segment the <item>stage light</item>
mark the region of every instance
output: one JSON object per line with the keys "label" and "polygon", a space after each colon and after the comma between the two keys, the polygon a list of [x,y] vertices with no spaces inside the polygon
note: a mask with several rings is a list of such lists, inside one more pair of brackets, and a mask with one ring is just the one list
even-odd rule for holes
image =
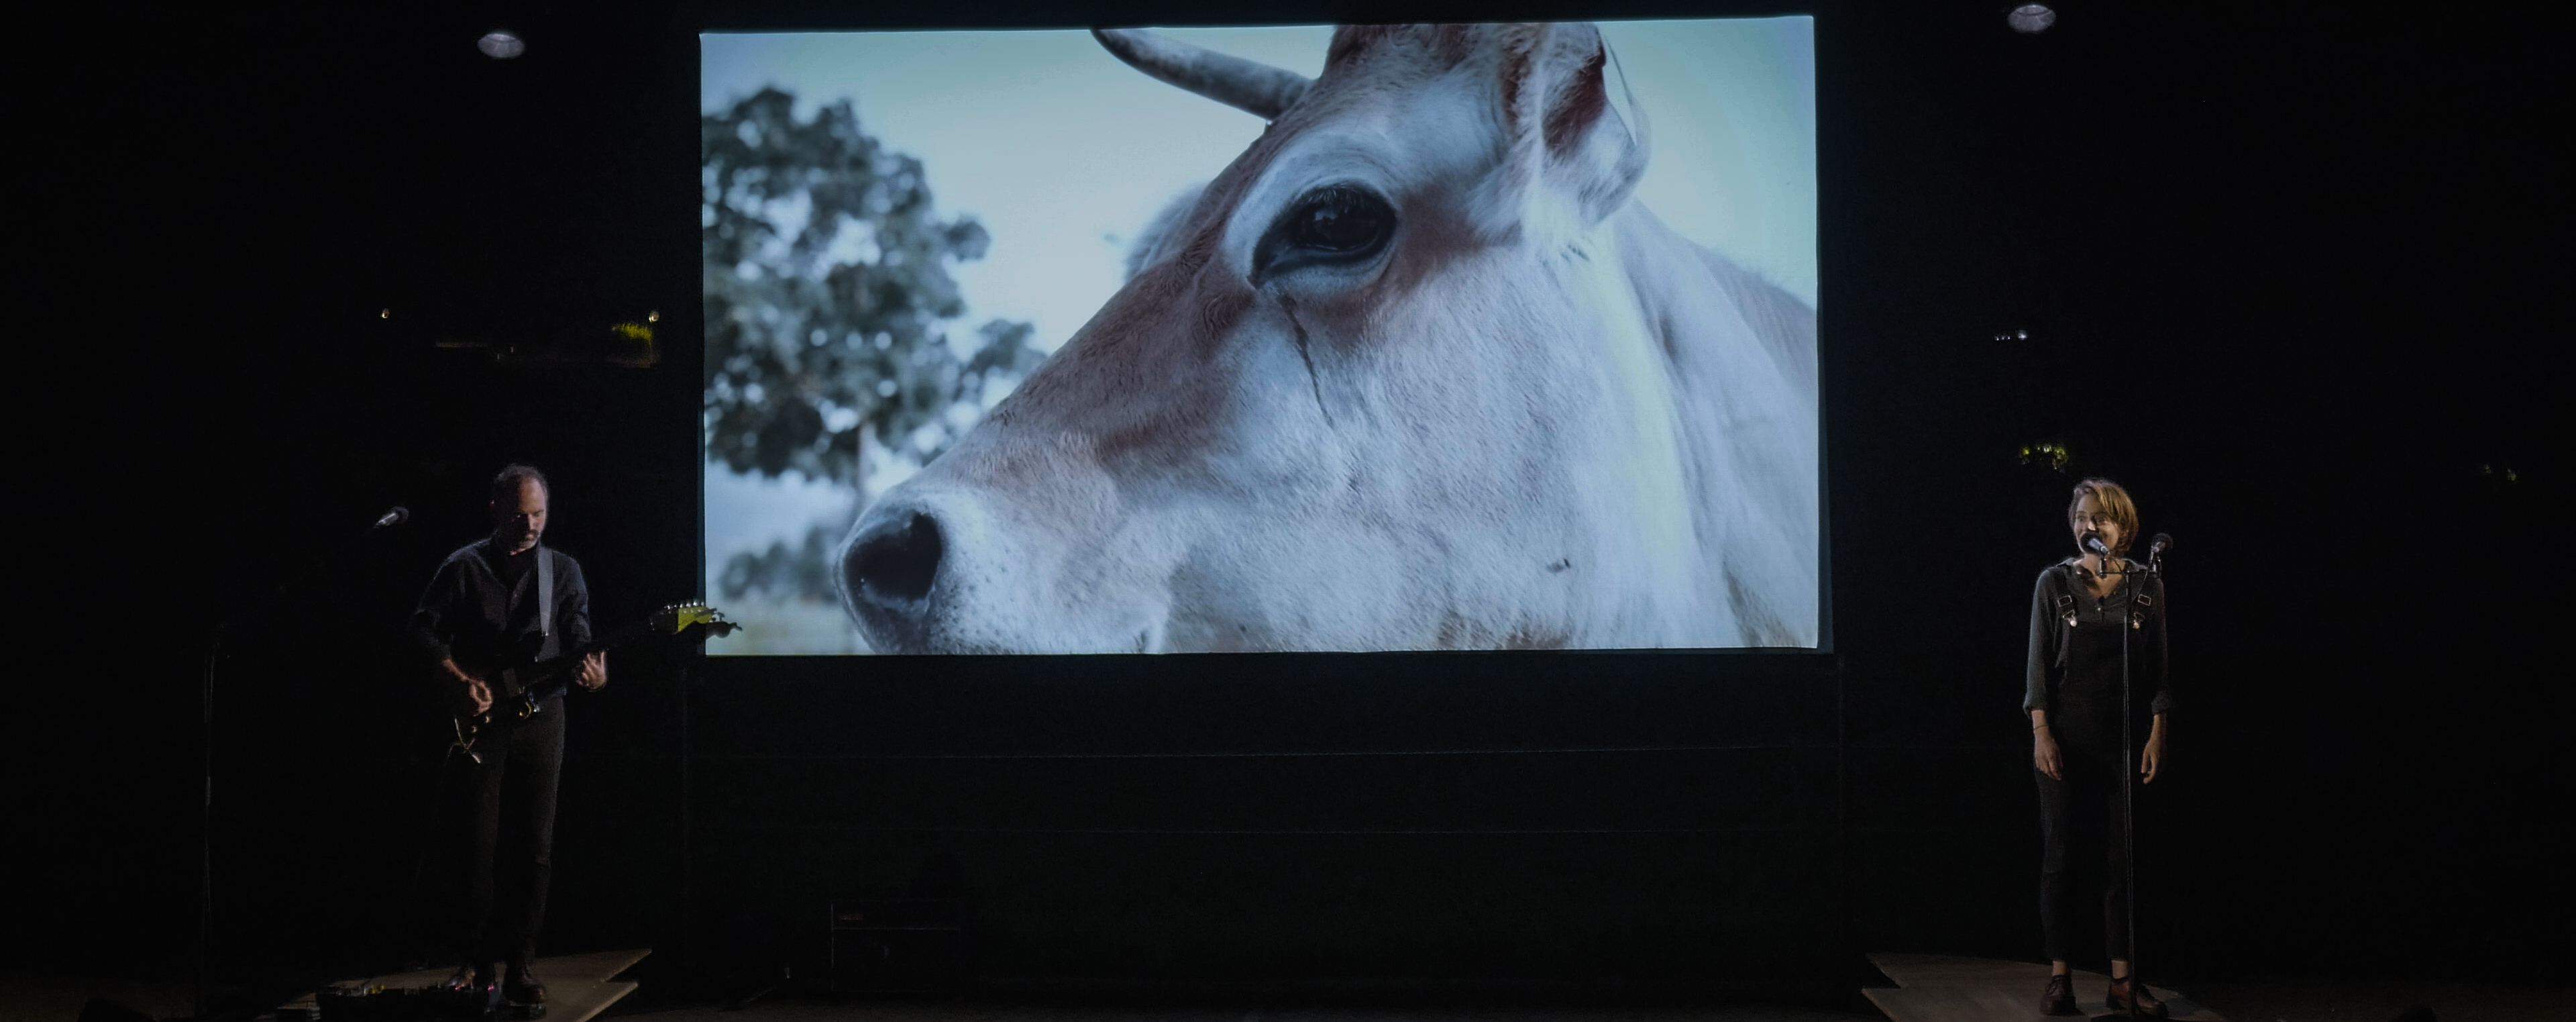
{"label": "stage light", "polygon": [[512,33],[504,31],[494,31],[483,36],[478,40],[477,47],[485,55],[494,59],[511,59],[523,55],[525,48],[524,41]]}
{"label": "stage light", "polygon": [[378,318],[389,320],[390,318],[390,307],[381,310]]}
{"label": "stage light", "polygon": [[647,323],[657,323],[659,318],[658,311],[649,311],[647,317],[645,317]]}
{"label": "stage light", "polygon": [[2056,11],[2042,4],[2032,3],[2016,7],[2007,14],[2008,24],[2016,31],[2026,34],[2036,34],[2049,28],[2056,19]]}

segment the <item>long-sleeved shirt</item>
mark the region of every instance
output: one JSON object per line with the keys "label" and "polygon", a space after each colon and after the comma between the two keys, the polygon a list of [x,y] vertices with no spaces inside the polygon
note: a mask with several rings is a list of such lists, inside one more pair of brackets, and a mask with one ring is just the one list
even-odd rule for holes
{"label": "long-sleeved shirt", "polygon": [[[2074,558],[2044,569],[2035,584],[2028,645],[2024,711],[2047,710],[2057,717],[2061,698],[2069,688],[2087,692],[2118,692],[2120,664],[2117,654],[2120,624],[2135,619],[2128,635],[2131,691],[2143,710],[2157,715],[2169,712],[2173,701],[2168,667],[2164,591],[2159,576],[2143,574],[2125,577],[2110,596],[2098,598],[2075,578]],[[2104,655],[2087,656],[2067,646],[2078,628],[2103,640]],[[2132,580],[2137,597],[2134,616],[2128,606]],[[2135,562],[2125,562],[2128,571],[2139,569]]]}
{"label": "long-sleeved shirt", "polygon": [[[450,658],[468,672],[487,670],[517,654],[542,659],[586,645],[592,637],[587,589],[580,567],[573,558],[542,544],[512,556],[486,538],[456,550],[443,562],[427,588],[412,619],[413,641],[431,665]],[[543,610],[552,617],[552,634],[540,637],[539,578],[535,560],[552,558],[552,606]]]}

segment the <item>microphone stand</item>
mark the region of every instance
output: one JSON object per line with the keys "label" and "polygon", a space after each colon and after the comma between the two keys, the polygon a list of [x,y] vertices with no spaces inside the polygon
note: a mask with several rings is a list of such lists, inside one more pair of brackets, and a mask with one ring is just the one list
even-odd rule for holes
{"label": "microphone stand", "polygon": [[197,1018],[206,1016],[208,1005],[208,983],[213,911],[212,864],[214,801],[215,697],[218,669],[226,640],[238,631],[270,613],[287,594],[305,586],[342,561],[376,533],[407,520],[409,513],[398,507],[358,535],[324,551],[301,570],[287,578],[268,594],[215,626],[209,635],[201,678],[201,832],[198,930],[194,966],[193,1010]]}
{"label": "microphone stand", "polygon": [[2139,767],[2134,730],[2134,704],[2131,633],[2139,629],[2142,618],[2136,605],[2136,574],[2160,575],[2160,551],[2142,569],[2123,559],[2123,567],[2114,572],[2110,567],[2111,555],[2106,552],[2101,555],[2106,574],[2120,574],[2123,594],[2120,626],[2122,638],[2123,797],[2121,802],[2124,877],[2123,882],[2130,967],[2127,978],[2131,985],[2130,1016],[2137,1017],[2135,1008],[2143,983],[2137,950],[2136,846],[2134,823],[2134,805]]}

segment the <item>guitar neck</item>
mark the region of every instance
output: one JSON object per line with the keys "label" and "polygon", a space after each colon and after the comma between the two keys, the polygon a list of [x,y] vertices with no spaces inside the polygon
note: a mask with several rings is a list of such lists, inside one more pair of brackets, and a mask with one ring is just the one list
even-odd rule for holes
{"label": "guitar neck", "polygon": [[569,661],[629,644],[647,635],[651,630],[649,621],[639,621],[620,628],[605,635],[596,637],[591,641],[554,659]]}
{"label": "guitar neck", "polygon": [[738,626],[723,619],[720,612],[704,604],[694,603],[672,606],[551,657],[508,669],[506,673],[512,691],[534,701],[563,693],[581,659],[647,638],[711,633],[719,636],[729,634]]}
{"label": "guitar neck", "polygon": [[611,632],[573,649],[530,665],[521,671],[521,687],[531,699],[544,699],[563,692],[568,686],[573,669],[583,658],[628,644],[650,633],[650,621],[634,623]]}

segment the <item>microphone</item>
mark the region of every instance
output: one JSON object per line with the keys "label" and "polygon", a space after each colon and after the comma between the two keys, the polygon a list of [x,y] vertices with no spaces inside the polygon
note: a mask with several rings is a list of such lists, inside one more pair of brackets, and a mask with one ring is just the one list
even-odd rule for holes
{"label": "microphone", "polygon": [[2087,532],[2082,539],[2082,547],[2088,551],[2106,558],[2112,555],[2110,550],[2097,534]]}
{"label": "microphone", "polygon": [[400,506],[395,506],[375,521],[369,531],[380,530],[401,524],[407,521],[409,514],[407,508]]}
{"label": "microphone", "polygon": [[2148,551],[2148,558],[2151,562],[2159,560],[2162,554],[2172,546],[2173,540],[2169,534],[2159,533],[2152,538],[2150,547]]}

